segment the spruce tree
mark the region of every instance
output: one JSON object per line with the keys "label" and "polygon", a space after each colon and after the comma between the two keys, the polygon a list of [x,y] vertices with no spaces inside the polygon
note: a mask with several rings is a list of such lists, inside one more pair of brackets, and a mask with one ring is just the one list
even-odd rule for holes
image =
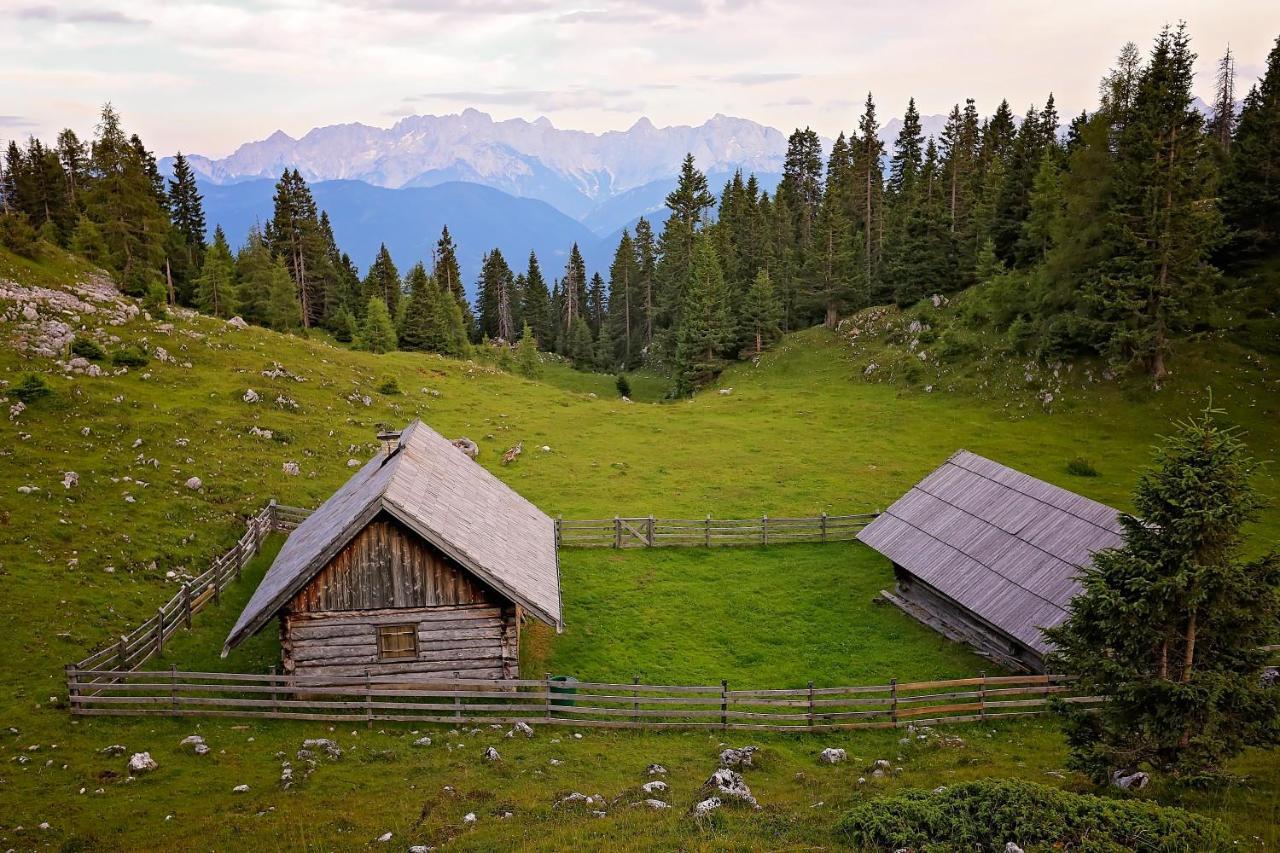
{"label": "spruce tree", "polygon": [[625,369],[637,363],[643,342],[643,305],[638,289],[640,285],[640,274],[635,245],[628,230],[624,229],[610,267],[607,326],[612,340],[616,341],[621,354],[621,361]]}
{"label": "spruce tree", "polygon": [[516,365],[519,373],[529,379],[538,379],[541,374],[541,365],[538,351],[539,345],[530,323],[526,321],[523,326],[521,337],[516,349]]}
{"label": "spruce tree", "polygon": [[380,354],[395,350],[397,345],[395,330],[390,312],[386,304],[381,298],[374,296],[368,302],[364,318],[359,329],[355,342],[357,348],[370,352]]}
{"label": "spruce tree", "polygon": [[586,313],[589,325],[592,329],[594,335],[598,336],[601,328],[603,327],[607,308],[604,281],[599,272],[592,274],[587,292]]}
{"label": "spruce tree", "polygon": [[367,307],[369,299],[377,298],[382,301],[390,314],[394,315],[398,309],[402,287],[402,282],[396,266],[385,244],[383,242],[362,284],[362,295]]}
{"label": "spruce tree", "polygon": [[651,225],[643,215],[637,222],[635,236],[636,269],[638,274],[637,295],[643,305],[643,338],[642,351],[647,352],[653,343],[654,333],[654,320],[656,308],[654,275],[656,264],[656,248]]}
{"label": "spruce tree", "polygon": [[1250,89],[1245,99],[1231,146],[1222,195],[1223,212],[1232,235],[1223,257],[1234,265],[1273,254],[1280,249],[1280,37],[1269,53],[1263,77]]}
{"label": "spruce tree", "polygon": [[723,277],[713,243],[701,234],[696,242],[693,269],[685,292],[680,324],[676,332],[676,344],[674,360],[674,395],[685,396],[713,377],[723,366],[723,350],[732,335],[728,320]]}
{"label": "spruce tree", "polygon": [[1134,496],[1135,516],[1121,516],[1125,542],[1117,548],[1097,552],[1082,577],[1083,591],[1072,601],[1068,621],[1045,634],[1058,647],[1050,666],[1079,676],[1078,688],[1088,695],[1104,695],[1108,700],[1087,713],[1063,704],[1072,764],[1101,781],[1116,769],[1131,771],[1143,766],[1183,776],[1222,772],[1224,762],[1248,746],[1280,743],[1280,692],[1265,687],[1261,677],[1267,655],[1260,647],[1276,640],[1280,614],[1280,555],[1275,550],[1256,560],[1242,559],[1243,527],[1258,516],[1263,500],[1252,484],[1259,468],[1235,431],[1220,424],[1211,409],[1177,425],[1156,451],[1156,467],[1141,476]]}
{"label": "spruce tree", "polygon": [[272,255],[265,266],[265,298],[263,302],[264,320],[269,327],[278,331],[289,331],[300,327],[302,318],[294,281],[284,258]]}
{"label": "spruce tree", "polygon": [[513,274],[500,250],[496,248],[484,255],[477,291],[478,327],[482,335],[510,344],[515,338],[515,313],[512,306],[517,301]]}
{"label": "spruce tree", "polygon": [[752,286],[747,293],[742,314],[744,327],[751,352],[758,354],[778,340],[781,336],[781,310],[766,269],[760,269]]}
{"label": "spruce tree", "polygon": [[522,296],[521,317],[530,328],[535,339],[544,347],[550,346],[554,338],[554,320],[549,291],[535,253],[530,251]]}
{"label": "spruce tree", "polygon": [[618,361],[615,351],[614,342],[609,328],[606,324],[601,326],[595,347],[595,365],[597,370],[604,372],[612,372],[618,367]]}
{"label": "spruce tree", "polygon": [[172,223],[184,250],[184,255],[181,259],[185,271],[193,271],[199,268],[206,245],[205,235],[206,221],[202,203],[202,197],[198,190],[195,174],[186,158],[179,151],[173,160],[173,177],[169,180],[168,201]]}
{"label": "spruce tree", "polygon": [[201,272],[195,282],[195,304],[203,312],[215,317],[228,318],[237,313],[235,270],[235,262],[222,227],[215,228],[214,240],[207,253]]}
{"label": "spruce tree", "polygon": [[568,354],[576,369],[585,371],[593,369],[595,359],[595,349],[589,326],[584,317],[579,315],[573,318],[568,341]]}
{"label": "spruce tree", "polygon": [[415,351],[438,350],[441,345],[438,331],[439,321],[438,317],[439,309],[436,299],[437,289],[430,279],[422,262],[418,262],[410,270],[405,279],[408,293],[404,303],[403,318],[397,333],[400,349]]}

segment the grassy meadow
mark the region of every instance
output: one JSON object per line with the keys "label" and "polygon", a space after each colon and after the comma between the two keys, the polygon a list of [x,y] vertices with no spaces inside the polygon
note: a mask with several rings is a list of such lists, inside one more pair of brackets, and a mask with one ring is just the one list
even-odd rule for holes
{"label": "grassy meadow", "polygon": [[[0,425],[0,849],[344,849],[449,843],[449,849],[810,849],[837,845],[831,829],[841,809],[862,797],[989,775],[1017,776],[1086,791],[1090,785],[1064,770],[1065,744],[1051,719],[956,729],[963,746],[899,745],[900,732],[738,737],[764,747],[765,762],[747,775],[762,812],[727,811],[703,826],[685,814],[719,753],[720,734],[539,731],[532,741],[422,727],[436,742],[415,748],[410,725],[335,732],[325,723],[72,719],[66,710],[61,668],[145,618],[177,588],[169,571],[197,573],[240,534],[243,517],[272,498],[314,507],[348,477],[347,462],[374,453],[374,431],[418,417],[448,437],[468,436],[480,445],[479,461],[551,515],[773,516],[863,512],[881,508],[960,447],[1122,508],[1159,432],[1212,397],[1267,465],[1257,483],[1271,499],[1280,498],[1280,394],[1266,359],[1229,341],[1197,341],[1173,362],[1173,380],[1159,393],[1132,379],[1092,385],[1050,415],[1030,397],[998,398],[958,385],[927,393],[914,385],[863,380],[868,350],[820,328],[788,336],[775,351],[726,372],[718,386],[688,401],[664,402],[660,377],[632,375],[633,403],[618,399],[612,376],[579,373],[554,362],[533,382],[483,364],[405,353],[376,356],[200,317],[174,317],[103,326],[97,336],[109,353],[131,343],[164,348],[173,356],[117,376],[71,377],[20,350],[21,320],[0,320],[0,379],[12,386],[26,373],[40,374],[54,392]],[[969,675],[990,665],[871,599],[892,580],[886,561],[855,543],[718,549],[572,550],[561,554],[566,632],[527,629],[521,663],[527,674],[564,673],[587,679],[642,679],[762,687]],[[1219,817],[1248,850],[1280,845],[1280,764],[1275,753],[1251,752],[1231,768],[1251,782],[1205,791],[1157,786],[1141,794]],[[221,640],[270,558],[270,548],[223,601],[170,644],[158,665],[265,668],[277,652],[270,631],[219,662]],[[556,797],[574,790],[633,798],[650,761],[666,764],[674,808],[664,813],[618,806],[604,819],[551,808]],[[316,736],[336,737],[347,753],[285,792],[277,786],[281,761]],[[0,279],[54,288],[87,273],[67,257],[34,264],[0,251]],[[114,742],[153,753],[161,769],[128,783],[124,761],[96,751]],[[1280,509],[1273,504],[1250,532],[1254,551],[1280,540]],[[206,736],[213,752],[200,758],[180,752],[177,741],[194,731]],[[857,784],[877,757],[904,768],[887,780]],[[819,767],[815,754],[829,744],[856,756],[840,767]],[[1098,476],[1073,476],[1066,465],[1077,456],[1090,460]],[[497,766],[479,761],[490,742],[504,754]],[[499,457],[519,441],[525,452],[509,467]],[[277,363],[299,378],[263,376]],[[93,314],[64,321],[98,328]],[[393,376],[402,394],[378,391]]]}

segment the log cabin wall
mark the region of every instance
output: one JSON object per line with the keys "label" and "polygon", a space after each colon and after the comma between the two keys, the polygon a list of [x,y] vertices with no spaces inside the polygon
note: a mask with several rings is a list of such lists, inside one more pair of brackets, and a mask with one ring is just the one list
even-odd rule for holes
{"label": "log cabin wall", "polygon": [[[461,567],[389,516],[379,516],[351,540],[294,598],[280,614],[284,672],[303,676],[405,675],[494,679],[518,677],[520,609],[484,586]],[[398,627],[413,637],[413,653],[390,657],[379,648],[379,631]]]}

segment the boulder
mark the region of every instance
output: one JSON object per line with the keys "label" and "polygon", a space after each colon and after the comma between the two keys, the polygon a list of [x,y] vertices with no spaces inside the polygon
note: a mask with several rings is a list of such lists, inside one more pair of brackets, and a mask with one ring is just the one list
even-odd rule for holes
{"label": "boulder", "polygon": [[232,791],[235,793],[247,793],[250,789],[249,784],[240,784],[233,787]]}
{"label": "boulder", "polygon": [[736,748],[726,748],[720,754],[719,759],[721,767],[738,767],[743,768],[753,766],[753,755],[758,752],[758,747],[751,746]]}
{"label": "boulder", "polygon": [[667,783],[661,780],[655,780],[646,783],[641,786],[641,790],[645,793],[650,794],[668,791],[668,787]]}
{"label": "boulder", "polygon": [[242,397],[243,402],[251,404],[259,402],[261,397],[253,388],[248,388]]}
{"label": "boulder", "polygon": [[241,317],[237,315],[232,317],[227,321],[227,325],[232,328],[240,330],[247,329],[249,324]]}
{"label": "boulder", "polygon": [[452,441],[452,444],[472,459],[477,459],[479,452],[479,448],[477,444],[469,438],[464,437],[460,437]]}
{"label": "boulder", "polygon": [[127,750],[125,746],[120,744],[112,744],[97,751],[101,754],[113,757],[123,755]]}
{"label": "boulder", "polygon": [[651,798],[632,804],[635,806],[647,807],[656,810],[660,810],[670,808],[669,804],[663,801]]}
{"label": "boulder", "polygon": [[425,736],[417,738],[413,743],[414,746],[421,747],[430,746],[432,743],[432,739],[428,736]]}
{"label": "boulder", "polygon": [[202,488],[202,480],[198,477],[192,476],[185,482],[185,486],[190,490],[197,491]]}
{"label": "boulder", "polygon": [[150,772],[156,770],[158,766],[157,762],[152,758],[149,752],[139,752],[132,755],[128,763],[128,768],[130,772],[136,774]]}
{"label": "boulder", "polygon": [[501,760],[499,752],[494,747],[490,746],[485,749],[483,756],[483,760],[490,762],[498,762]]}
{"label": "boulder", "polygon": [[1025,853],[1024,849],[1014,842],[1012,841],[1007,841],[1003,853]]}
{"label": "boulder", "polygon": [[360,460],[353,458],[349,458],[346,463],[348,468],[358,468],[361,464]]}
{"label": "boulder", "polygon": [[300,472],[299,463],[290,461],[282,463],[282,471],[285,475],[292,476],[298,476]]}
{"label": "boulder", "polygon": [[[304,751],[312,753],[317,750],[322,750],[330,759],[339,759],[342,755],[342,751],[334,740],[326,738],[321,738],[317,739],[308,739],[304,740],[300,753]],[[310,757],[300,754],[298,758]]]}
{"label": "boulder", "polygon": [[62,485],[67,489],[77,486],[79,481],[79,476],[77,472],[71,471],[66,471],[63,475]]}
{"label": "boulder", "polygon": [[191,735],[184,738],[180,743],[180,747],[186,751],[196,755],[205,755],[210,751],[203,737],[198,735]]}
{"label": "boulder", "polygon": [[512,738],[517,734],[522,734],[525,738],[530,738],[534,737],[534,731],[528,724],[522,721],[518,721],[511,730],[507,732],[506,737]]}
{"label": "boulder", "polygon": [[819,755],[819,762],[832,765],[844,762],[847,758],[847,753],[845,749],[841,748],[829,748],[822,749]]}
{"label": "boulder", "polygon": [[1149,784],[1150,778],[1147,773],[1140,771],[1129,772],[1123,769],[1112,772],[1111,781],[1113,786],[1126,790],[1141,790]]}
{"label": "boulder", "polygon": [[694,816],[703,816],[721,807],[722,801],[717,797],[710,797],[695,804],[692,810]]}
{"label": "boulder", "polygon": [[667,775],[667,770],[663,765],[654,763],[648,765],[645,772],[649,776]]}
{"label": "boulder", "polygon": [[757,809],[761,808],[739,772],[726,768],[720,768],[715,771],[703,785],[703,790],[712,794],[719,798],[736,800]]}

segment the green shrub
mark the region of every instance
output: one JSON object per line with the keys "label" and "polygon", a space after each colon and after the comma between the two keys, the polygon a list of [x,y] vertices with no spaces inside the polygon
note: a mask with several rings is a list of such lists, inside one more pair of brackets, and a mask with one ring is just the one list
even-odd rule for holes
{"label": "green shrub", "polygon": [[377,388],[378,392],[384,395],[401,395],[402,391],[395,377],[388,377]]}
{"label": "green shrub", "polygon": [[72,341],[71,350],[72,355],[85,358],[92,361],[99,361],[105,358],[105,351],[92,339],[77,337]]}
{"label": "green shrub", "polygon": [[615,381],[616,388],[620,396],[630,398],[632,390],[629,381],[625,374],[618,374]]}
{"label": "green shrub", "polygon": [[1001,853],[1009,840],[1025,848],[1106,851],[1115,850],[1216,851],[1233,849],[1223,825],[1184,810],[1132,799],[1114,799],[1075,793],[1036,783],[1005,779],[988,779],[958,784],[932,793],[914,791],[861,803],[844,814],[837,829],[856,849],[913,849],[922,853],[942,853],[946,851],[986,851]]}
{"label": "green shrub", "polygon": [[111,358],[112,365],[133,368],[144,366],[149,363],[150,357],[148,353],[140,347],[134,346],[126,346],[112,353]]}
{"label": "green shrub", "polygon": [[1073,476],[1086,477],[1096,477],[1099,473],[1090,461],[1080,456],[1078,456],[1068,461],[1066,468],[1067,472]]}
{"label": "green shrub", "polygon": [[26,404],[30,404],[37,400],[51,395],[52,391],[39,375],[27,373],[18,382],[9,389],[9,395]]}
{"label": "green shrub", "polygon": [[39,252],[39,237],[37,232],[23,213],[5,213],[0,215],[0,244],[16,254],[29,258],[34,258]]}

